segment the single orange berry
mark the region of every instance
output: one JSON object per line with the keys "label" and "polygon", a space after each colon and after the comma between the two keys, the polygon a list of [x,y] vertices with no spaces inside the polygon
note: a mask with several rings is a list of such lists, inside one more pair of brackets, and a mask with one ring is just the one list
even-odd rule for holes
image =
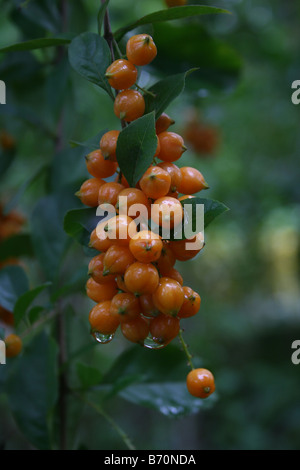
{"label": "single orange berry", "polygon": [[117,245],[112,245],[107,251],[104,256],[103,261],[103,275],[105,276],[109,275],[124,274],[126,270],[135,260],[135,259],[131,252],[127,246]]}
{"label": "single orange berry", "polygon": [[91,232],[90,238],[89,247],[94,249],[100,252],[105,252],[108,248],[114,244],[114,240],[109,239],[107,232],[105,228],[107,225],[107,221],[104,221],[99,223],[95,229]]}
{"label": "single orange berry", "polygon": [[103,284],[110,283],[115,280],[114,279],[114,274],[104,273],[104,258],[106,253],[101,253],[90,260],[88,268],[88,274],[93,278],[96,283]]}
{"label": "single orange berry", "polygon": [[180,184],[178,188],[178,191],[183,194],[188,194],[188,195],[196,193],[204,189],[208,189],[209,187],[206,182],[201,172],[194,168],[190,167],[182,167],[180,170],[182,175],[182,179]]}
{"label": "single orange berry", "polygon": [[163,274],[167,272],[172,268],[173,268],[176,262],[176,259],[174,254],[170,247],[170,246],[169,242],[165,241],[163,241],[163,246],[160,258],[154,263],[157,267],[161,275],[165,275]]}
{"label": "single orange berry", "polygon": [[159,236],[153,232],[149,230],[142,230],[135,235],[130,241],[129,248],[135,259],[141,262],[146,263],[150,263],[158,260],[160,256],[163,247],[163,243]]}
{"label": "single orange berry", "polygon": [[177,281],[182,287],[183,285],[183,279],[179,271],[173,267],[168,270],[160,270],[160,274],[164,277],[168,277]]}
{"label": "single orange berry", "polygon": [[137,69],[134,64],[128,60],[122,59],[116,59],[107,69],[105,75],[111,87],[117,90],[124,90],[129,88],[134,85],[137,79],[138,73]]}
{"label": "single orange berry", "polygon": [[80,199],[83,204],[90,207],[94,207],[98,206],[98,197],[100,188],[105,184],[105,181],[101,179],[97,178],[91,178],[87,180],[81,185],[80,190],[75,193],[76,196]]}
{"label": "single orange berry", "polygon": [[152,37],[147,34],[140,34],[132,36],[127,42],[126,49],[126,54],[128,59],[134,64],[138,66],[143,66],[148,64],[153,61],[157,54],[157,49]]}
{"label": "single orange berry", "polygon": [[191,239],[181,240],[170,241],[170,247],[175,257],[179,261],[187,261],[194,258],[204,247],[204,238],[203,233],[200,232],[195,236]]}
{"label": "single orange berry", "polygon": [[122,184],[114,182],[109,182],[107,183],[105,182],[99,190],[98,197],[98,203],[99,207],[101,205],[103,210],[111,212],[115,212],[115,205],[117,202],[119,194],[124,188]]}
{"label": "single orange berry", "polygon": [[138,316],[132,320],[128,322],[122,322],[121,327],[122,333],[126,339],[134,343],[143,345],[144,341],[147,337],[149,333],[149,325],[147,320],[140,316]]}
{"label": "single orange berry", "polygon": [[173,228],[183,221],[183,209],[181,203],[177,199],[168,196],[164,196],[155,200],[152,206],[151,214],[151,218],[154,223],[164,228],[169,229]]}
{"label": "single orange berry", "polygon": [[182,287],[179,282],[171,278],[162,277],[156,290],[153,294],[153,301],[158,310],[166,315],[177,316],[184,301],[184,292]]}
{"label": "single orange berry", "polygon": [[168,172],[171,177],[171,181],[170,192],[175,193],[178,189],[181,183],[182,177],[181,171],[179,167],[174,164],[170,162],[162,162],[158,164],[158,166]]}
{"label": "single orange berry", "polygon": [[10,334],[4,340],[6,348],[6,357],[10,358],[18,356],[21,353],[23,345],[21,338],[17,335],[15,334]]}
{"label": "single orange berry", "polygon": [[135,262],[128,267],[125,273],[124,278],[125,285],[128,290],[137,296],[140,296],[146,294],[153,294],[157,288],[159,283],[159,275],[157,270],[153,264],[142,263],[140,262]]}
{"label": "single orange berry", "polygon": [[96,178],[107,178],[111,176],[116,172],[117,168],[117,162],[112,161],[105,159],[100,149],[93,151],[86,156],[86,163],[87,169],[90,174]]}
{"label": "single orange berry", "polygon": [[120,132],[120,131],[116,130],[112,130],[107,132],[102,136],[102,137],[100,141],[100,149],[104,158],[115,162],[117,161],[116,152],[117,143]]}
{"label": "single orange berry", "polygon": [[137,232],[137,227],[133,219],[126,215],[118,215],[113,217],[108,221],[104,227],[104,230],[107,234],[110,240],[113,240],[115,244],[126,246],[128,246],[131,239]]}
{"label": "single orange berry", "polygon": [[135,90],[130,89],[120,92],[116,97],[114,103],[114,113],[118,118],[127,122],[131,122],[137,119],[143,115],[145,110],[145,102],[144,98],[142,94]]}
{"label": "single orange berry", "polygon": [[139,182],[141,189],[148,198],[155,199],[165,196],[169,191],[171,184],[171,177],[168,172],[158,166],[150,166],[147,170],[142,177]]}
{"label": "single orange berry", "polygon": [[95,302],[98,303],[105,301],[110,300],[118,293],[118,287],[115,281],[108,282],[104,284],[100,284],[95,281],[91,276],[86,283],[86,293],[89,298]]}
{"label": "single orange berry", "polygon": [[153,302],[152,295],[150,294],[146,294],[139,297],[140,304],[141,308],[141,313],[146,317],[155,317],[160,314],[159,310],[156,307]]}
{"label": "single orange berry", "polygon": [[125,322],[130,321],[136,317],[140,314],[140,306],[138,298],[131,293],[117,293],[113,298],[111,304],[110,311],[112,315],[118,318],[120,322]]}
{"label": "single orange berry", "polygon": [[[150,210],[150,204],[149,200],[142,190],[135,188],[124,188],[118,195],[118,199],[115,207],[118,213],[123,215],[127,215],[133,218],[133,219],[140,215],[141,215],[141,210],[145,211],[145,215],[148,221]],[[140,205],[140,211],[137,206],[130,209],[133,205]]]}
{"label": "single orange berry", "polygon": [[89,321],[91,329],[91,333],[94,337],[98,334],[103,335],[110,335],[114,334],[118,327],[120,323],[119,319],[112,315],[110,311],[111,301],[105,301],[99,303],[90,311],[89,316]]}
{"label": "single orange berry", "polygon": [[178,134],[173,132],[165,131],[158,135],[160,142],[160,151],[159,158],[166,162],[173,162],[178,160],[187,149],[184,144],[183,138]]}
{"label": "single orange berry", "polygon": [[156,129],[156,134],[159,134],[168,130],[169,127],[175,123],[175,121],[169,117],[166,113],[162,113],[156,121],[155,127]]}
{"label": "single orange berry", "polygon": [[157,317],[153,318],[150,322],[149,329],[151,335],[154,341],[159,344],[167,344],[175,338],[176,338],[180,331],[180,323],[179,319],[171,316],[160,313]]}
{"label": "single orange berry", "polygon": [[184,301],[178,315],[179,318],[188,318],[193,316],[197,314],[200,308],[201,303],[201,299],[198,293],[194,291],[190,287],[186,286],[183,286],[184,296]]}
{"label": "single orange berry", "polygon": [[187,376],[186,382],[187,388],[190,394],[195,397],[204,399],[211,395],[215,390],[215,382],[213,374],[209,370],[201,368],[191,370]]}

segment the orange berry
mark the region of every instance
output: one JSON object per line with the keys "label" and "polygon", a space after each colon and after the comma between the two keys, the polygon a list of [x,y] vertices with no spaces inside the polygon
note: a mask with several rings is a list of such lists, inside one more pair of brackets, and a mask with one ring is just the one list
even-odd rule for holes
{"label": "orange berry", "polygon": [[136,260],[127,246],[117,245],[112,245],[107,251],[104,256],[103,261],[103,275],[105,276],[109,275],[124,274],[128,266],[130,266]]}
{"label": "orange berry", "polygon": [[168,272],[175,264],[176,263],[176,259],[174,254],[170,247],[169,242],[163,241],[163,246],[160,258],[154,263],[157,267],[162,276],[164,272]]}
{"label": "orange berry", "polygon": [[118,318],[120,322],[125,322],[130,321],[136,317],[140,315],[140,306],[138,298],[131,293],[117,293],[113,298],[111,304],[110,311],[112,315]]}
{"label": "orange berry", "polygon": [[141,189],[148,198],[155,199],[165,196],[169,191],[171,184],[171,178],[168,172],[158,166],[150,166],[147,170],[142,177],[139,182]]}
{"label": "orange berry", "polygon": [[135,209],[139,209],[137,207],[130,210],[131,207],[138,204],[144,206],[142,207],[146,209],[145,214],[147,213],[147,221],[150,211],[150,203],[147,197],[142,190],[135,188],[124,188],[118,195],[118,199],[116,205],[116,209],[119,214],[126,215],[130,215],[133,219],[140,215],[139,211],[137,211],[135,216]]}
{"label": "orange berry", "polygon": [[86,163],[87,169],[90,174],[96,178],[106,178],[112,176],[116,172],[117,168],[117,162],[112,161],[104,158],[104,157],[100,149],[93,151],[86,156]]}
{"label": "orange berry", "polygon": [[167,344],[175,338],[176,338],[180,331],[180,323],[179,319],[171,316],[160,313],[157,317],[154,318],[150,321],[149,330],[152,337],[155,342],[161,344]]}
{"label": "orange berry", "polygon": [[115,162],[117,161],[116,152],[117,142],[120,132],[121,131],[116,130],[112,130],[107,132],[102,136],[102,137],[100,141],[100,149],[104,158]]}
{"label": "orange berry", "polygon": [[184,295],[184,301],[178,315],[179,318],[186,318],[191,317],[197,314],[200,308],[201,303],[201,299],[198,293],[194,291],[190,287],[186,286],[183,287]]}
{"label": "orange berry", "polygon": [[[101,205],[103,210],[107,210],[110,212],[115,212],[115,208],[114,207],[118,199],[119,193],[124,189],[124,185],[114,182],[110,182],[103,184],[99,191],[98,198],[98,203],[99,207]],[[109,206],[113,206],[113,207],[109,207]]]}
{"label": "orange berry", "polygon": [[10,358],[18,356],[21,353],[23,345],[21,338],[17,335],[15,334],[10,334],[4,340],[6,348],[6,357]]}
{"label": "orange berry", "polygon": [[165,270],[160,270],[160,274],[164,277],[168,277],[177,281],[182,287],[183,285],[183,279],[179,271],[174,268],[170,268],[169,270],[163,271]]}
{"label": "orange berry", "polygon": [[163,246],[163,243],[159,236],[149,230],[142,230],[135,235],[130,241],[129,248],[134,257],[139,261],[145,263],[150,263],[156,261],[160,257]]}
{"label": "orange berry", "polygon": [[14,314],[0,306],[0,322],[2,321],[3,323],[7,325],[12,326],[14,325]]}
{"label": "orange berry", "polygon": [[89,246],[94,249],[98,251],[103,252],[107,251],[108,248],[114,244],[114,240],[110,240],[106,231],[105,228],[107,225],[107,221],[103,221],[103,222],[98,223],[97,227],[93,230],[90,236],[90,239]]}
{"label": "orange berry", "polygon": [[203,249],[204,245],[204,238],[201,232],[195,236],[191,239],[185,240],[180,240],[170,241],[170,247],[175,257],[179,261],[187,261],[193,258]]}
{"label": "orange berry", "polygon": [[182,287],[179,282],[171,278],[163,277],[160,280],[159,285],[153,295],[153,300],[154,304],[160,312],[166,315],[177,316],[184,301],[184,292]]}
{"label": "orange berry", "polygon": [[186,382],[187,388],[190,394],[195,397],[204,399],[211,395],[215,390],[215,383],[213,374],[209,370],[201,368],[191,370],[187,376]]}
{"label": "orange berry", "polygon": [[89,321],[91,328],[91,333],[94,337],[98,334],[105,335],[110,335],[114,334],[118,327],[120,323],[119,319],[112,315],[110,311],[111,304],[110,300],[98,303],[90,312],[89,317]]}
{"label": "orange berry", "polygon": [[168,130],[169,127],[175,123],[175,121],[169,117],[166,113],[162,113],[156,121],[155,127],[156,129],[156,134],[159,134]]}
{"label": "orange berry", "polygon": [[198,192],[204,189],[208,189],[209,187],[206,182],[202,174],[197,169],[190,167],[183,167],[180,169],[182,176],[182,180],[178,188],[178,191],[183,194],[193,194]]}
{"label": "orange berry", "polygon": [[121,92],[116,96],[114,103],[114,113],[118,118],[127,122],[131,122],[137,119],[143,115],[145,110],[145,101],[143,95],[139,92],[135,90],[128,89]]}
{"label": "orange berry", "polygon": [[86,283],[86,293],[89,298],[95,302],[98,303],[105,301],[110,300],[118,293],[118,287],[115,281],[108,282],[104,284],[100,284],[95,281],[91,276]]}
{"label": "orange berry", "polygon": [[182,177],[181,171],[179,167],[174,164],[170,162],[162,162],[158,164],[158,166],[168,172],[171,177],[171,182],[170,191],[174,193],[177,191],[181,183]]}
{"label": "orange berry", "polygon": [[125,273],[124,278],[125,285],[128,290],[137,296],[140,296],[146,294],[153,294],[157,288],[159,283],[159,275],[157,269],[151,264],[143,263],[139,262],[135,262],[128,267]]}
{"label": "orange berry", "polygon": [[93,278],[96,283],[103,284],[110,283],[115,280],[114,279],[114,274],[104,273],[104,258],[106,253],[101,253],[90,260],[88,268],[88,274]]}
{"label": "orange berry", "polygon": [[146,295],[141,295],[139,298],[141,309],[141,313],[146,317],[154,317],[160,314],[159,310],[156,307],[153,302],[152,295],[150,294],[144,294]]}
{"label": "orange berry", "polygon": [[147,34],[140,34],[132,36],[127,42],[126,49],[126,54],[128,59],[134,64],[138,66],[143,66],[148,64],[153,61],[157,54],[157,49],[152,37]]}
{"label": "orange berry", "polygon": [[149,325],[147,320],[141,316],[137,316],[137,317],[130,321],[125,323],[125,322],[121,324],[121,330],[125,338],[133,343],[137,343],[143,345],[144,341],[147,337],[149,333]]}
{"label": "orange berry", "polygon": [[165,131],[158,135],[160,143],[160,151],[159,158],[166,162],[173,162],[178,160],[186,149],[183,138],[178,134],[173,132]]}
{"label": "orange berry", "polygon": [[183,201],[189,199],[195,198],[195,196],[191,195],[185,195],[178,198],[179,201]]}
{"label": "orange berry", "polygon": [[127,89],[134,85],[137,79],[138,73],[137,69],[133,63],[128,60],[122,59],[117,59],[107,68],[105,76],[108,80],[111,87],[117,90],[122,90]]}
{"label": "orange berry", "polygon": [[118,215],[113,217],[108,221],[104,227],[104,230],[107,234],[110,239],[114,241],[114,244],[128,246],[131,238],[137,233],[137,226],[132,218],[125,215]]}
{"label": "orange berry", "polygon": [[100,188],[106,183],[102,179],[96,178],[91,178],[87,180],[81,185],[81,186],[79,191],[74,194],[80,199],[83,204],[90,207],[94,207],[98,206],[98,197]]}
{"label": "orange berry", "polygon": [[155,200],[152,206],[151,214],[151,218],[154,223],[162,227],[167,229],[172,228],[176,226],[183,221],[183,209],[181,204],[176,198],[165,196]]}
{"label": "orange berry", "polygon": [[116,280],[119,290],[123,291],[124,292],[129,293],[129,292],[126,287],[125,284],[124,279],[124,275],[120,274],[116,276]]}

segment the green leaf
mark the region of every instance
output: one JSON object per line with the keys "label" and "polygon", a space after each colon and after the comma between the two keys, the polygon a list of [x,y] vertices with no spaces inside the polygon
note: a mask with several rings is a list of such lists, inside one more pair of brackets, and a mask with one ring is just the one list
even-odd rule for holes
{"label": "green leaf", "polygon": [[23,256],[33,256],[33,250],[31,236],[28,234],[17,234],[6,239],[1,242],[0,247],[0,262],[10,258],[19,258]]}
{"label": "green leaf", "polygon": [[[15,157],[16,153],[15,149],[12,149],[8,151],[0,150],[0,179],[2,178],[13,162]],[[0,108],[5,106],[1,106],[0,104]],[[6,104],[5,107],[7,106]]]}
{"label": "green leaf", "polygon": [[106,40],[94,33],[86,32],[74,38],[69,47],[69,61],[74,70],[87,80],[97,85],[103,89],[114,99],[114,96],[105,76],[106,71],[111,62],[111,54]]}
{"label": "green leaf", "polygon": [[[217,217],[230,209],[227,206],[220,202],[215,200],[201,198],[196,196],[195,198],[183,200],[181,203],[183,207],[188,204],[194,206],[194,207],[198,204],[204,204],[204,229]],[[193,210],[193,217],[196,217],[196,212],[197,211]],[[194,224],[194,221],[190,222]]]}
{"label": "green leaf", "polygon": [[[84,148],[79,147],[77,148],[66,148],[54,155],[52,166],[49,173],[50,185],[51,189],[55,192],[58,190],[62,190],[67,187],[69,187],[70,193],[74,194],[79,188],[84,180],[90,177],[87,171],[85,159],[86,152]],[[69,171],[71,167],[73,171]]]}
{"label": "green leaf", "polygon": [[38,2],[30,0],[28,1],[19,0],[16,2],[18,5],[18,9],[19,13],[29,20],[45,29],[46,31],[50,31],[54,33],[59,30],[60,24],[60,12],[56,4],[53,0],[39,0]]}
{"label": "green leaf", "polygon": [[[174,345],[170,345],[162,350],[156,350],[142,349],[138,347],[134,347],[121,354],[103,380],[103,384],[111,384],[111,389],[112,393],[116,392],[124,399],[132,403],[149,408],[154,409],[167,416],[172,417],[182,416],[197,413],[201,407],[210,406],[211,400],[202,401],[191,396],[186,389],[186,377],[188,370],[184,354]],[[194,363],[200,365],[199,359],[194,358]]]}
{"label": "green leaf", "polygon": [[102,374],[97,368],[89,366],[85,364],[81,363],[77,363],[76,366],[77,374],[83,388],[89,388],[99,384],[102,380]]}
{"label": "green leaf", "polygon": [[51,337],[44,332],[39,335],[34,337],[32,341],[24,347],[23,353],[17,358],[15,358],[12,372],[7,380],[6,389],[10,407],[14,418],[19,428],[24,435],[34,447],[40,450],[46,450],[51,449],[52,437],[52,432],[51,428],[53,416],[53,412],[57,399],[58,394],[57,345]]}
{"label": "green leaf", "polygon": [[89,153],[95,150],[99,149],[99,147],[100,141],[102,137],[107,131],[107,129],[101,131],[94,136],[90,138],[83,142],[80,142],[72,140],[69,142],[72,147],[76,147],[81,146],[79,147],[84,147],[86,152]]}
{"label": "green leaf", "polygon": [[124,175],[130,186],[134,187],[144,173],[150,165],[152,163],[157,146],[157,138],[155,130],[155,122],[154,111],[134,121],[120,132],[118,139],[116,153],[119,166],[121,171]]}
{"label": "green leaf", "polygon": [[98,26],[98,32],[101,37],[102,31],[102,27],[104,20],[105,14],[110,0],[105,0],[105,2],[100,6],[97,18]]}
{"label": "green leaf", "polygon": [[139,26],[158,22],[162,22],[181,19],[188,18],[201,15],[216,14],[229,14],[230,12],[226,10],[219,8],[207,6],[201,6],[192,5],[186,6],[174,7],[154,12],[143,17],[135,22],[121,28],[114,33],[115,38],[119,40],[128,32]]}
{"label": "green leaf", "polygon": [[155,98],[148,94],[145,95],[146,113],[151,113],[149,112],[155,111],[155,118],[157,119],[169,105],[177,96],[181,94],[185,87],[185,83],[186,77],[197,69],[191,69],[189,71],[171,76],[165,78],[156,83],[147,90],[155,95]]}
{"label": "green leaf", "polygon": [[28,310],[28,309],[33,302],[43,290],[51,285],[51,282],[48,282],[33,289],[27,292],[18,298],[14,308],[14,323],[16,327],[18,326],[23,319],[26,314]]}
{"label": "green leaf", "polygon": [[63,34],[65,35],[60,35],[56,37],[42,38],[16,43],[11,45],[0,48],[0,53],[10,52],[15,51],[23,51],[34,50],[49,47],[54,47],[61,46],[69,44],[74,36],[73,34]]}
{"label": "green leaf", "polygon": [[97,225],[102,218],[96,217],[96,208],[83,208],[81,209],[73,209],[67,212],[64,219],[64,230],[68,235],[76,240],[81,244],[88,246],[90,235],[93,230]]}
{"label": "green leaf", "polygon": [[33,126],[35,132],[37,128],[42,130],[52,141],[55,136],[54,131],[50,128],[46,122],[29,107],[20,105],[6,105],[4,106],[0,106],[0,114],[8,117],[12,116],[12,117],[20,119]]}
{"label": "green leaf", "polygon": [[22,268],[18,266],[7,266],[0,270],[0,305],[7,310],[13,312],[16,303],[19,297],[29,290],[29,286],[27,276]]}

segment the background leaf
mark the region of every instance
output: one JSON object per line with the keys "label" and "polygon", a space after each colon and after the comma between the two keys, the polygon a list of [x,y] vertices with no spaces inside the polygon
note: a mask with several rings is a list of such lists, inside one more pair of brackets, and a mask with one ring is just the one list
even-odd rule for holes
{"label": "background leaf", "polygon": [[6,391],[11,409],[15,420],[19,428],[32,445],[40,450],[46,450],[52,448],[51,424],[52,413],[56,402],[58,389],[57,358],[57,345],[49,335],[44,332],[34,338],[24,349],[22,355],[15,360],[13,366],[13,370],[8,379],[6,385]]}
{"label": "background leaf", "polygon": [[73,39],[69,47],[69,61],[74,70],[87,80],[97,85],[103,89],[114,99],[114,96],[105,76],[106,71],[111,62],[111,54],[106,40],[94,33],[86,32]]}
{"label": "background leaf", "polygon": [[119,135],[117,145],[117,160],[122,173],[123,173],[130,186],[134,187],[148,167],[152,163],[157,146],[157,138],[155,130],[155,124],[154,113],[152,112],[134,121],[127,127],[122,130]]}
{"label": "background leaf", "polygon": [[31,290],[30,290],[19,297],[15,305],[14,310],[14,323],[17,328],[18,326],[26,314],[28,309],[33,302],[43,290],[51,285],[51,283],[49,282],[35,288]]}
{"label": "background leaf", "polygon": [[13,312],[16,302],[21,295],[28,291],[29,287],[27,276],[22,268],[18,266],[8,266],[0,269],[0,305],[8,311]]}
{"label": "background leaf", "polygon": [[55,47],[69,44],[74,36],[73,34],[64,34],[66,35],[61,35],[54,37],[45,38],[41,38],[20,42],[7,46],[0,48],[0,53],[18,51],[24,51],[40,49],[50,47]]}

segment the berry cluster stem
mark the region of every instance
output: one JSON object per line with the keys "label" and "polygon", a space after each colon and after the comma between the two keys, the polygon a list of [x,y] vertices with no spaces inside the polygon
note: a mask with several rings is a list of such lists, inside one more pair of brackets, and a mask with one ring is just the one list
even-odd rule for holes
{"label": "berry cluster stem", "polygon": [[195,369],[194,364],[193,366],[192,356],[184,339],[182,334],[183,330],[180,330],[178,336],[184,352],[186,355],[188,362],[189,365],[192,370]]}

